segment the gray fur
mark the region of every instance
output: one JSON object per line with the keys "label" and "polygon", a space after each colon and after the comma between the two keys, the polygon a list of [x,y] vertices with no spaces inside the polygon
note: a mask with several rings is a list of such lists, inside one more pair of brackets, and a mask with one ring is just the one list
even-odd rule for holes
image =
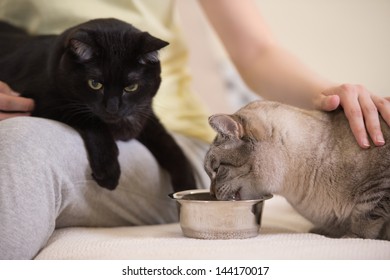
{"label": "gray fur", "polygon": [[[317,226],[311,231],[332,237],[355,237],[390,240],[390,145],[386,144],[382,147],[372,147],[367,150],[361,149],[357,144],[344,113],[340,110],[329,113],[304,110],[270,101],[255,101],[242,108],[233,115],[215,115],[210,117],[209,123],[218,133],[205,158],[205,169],[211,179],[211,190],[219,200],[250,199],[269,193],[283,195],[296,210]],[[390,129],[381,118],[382,129],[385,139],[390,142]]]}

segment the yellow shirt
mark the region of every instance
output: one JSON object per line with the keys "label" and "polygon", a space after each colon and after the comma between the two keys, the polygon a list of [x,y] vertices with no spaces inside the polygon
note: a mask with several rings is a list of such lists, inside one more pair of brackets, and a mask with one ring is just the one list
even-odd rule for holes
{"label": "yellow shirt", "polygon": [[174,0],[0,0],[0,18],[18,26],[23,27],[33,34],[47,34],[60,33],[70,27],[94,18],[101,18],[114,17],[129,22],[136,27],[170,43],[171,44],[160,51],[160,57],[162,65],[162,83],[153,105],[156,113],[164,125],[170,130],[210,142],[215,135],[207,123],[208,114],[201,103],[193,93],[190,87],[191,79],[188,70],[188,58],[187,49],[179,27],[176,9]]}

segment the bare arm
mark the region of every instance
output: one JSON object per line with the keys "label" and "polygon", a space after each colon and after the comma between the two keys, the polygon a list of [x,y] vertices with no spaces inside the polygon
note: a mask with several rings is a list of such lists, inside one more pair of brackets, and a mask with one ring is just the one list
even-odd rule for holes
{"label": "bare arm", "polygon": [[378,110],[389,125],[390,123],[390,103],[386,99],[372,94],[365,87],[358,85],[338,84],[323,78],[305,65],[297,58],[280,45],[274,37],[261,16],[259,8],[253,0],[232,1],[228,0],[199,0],[204,11],[220,38],[243,79],[251,89],[266,98],[308,108],[314,108],[327,111],[335,110],[341,104],[349,121],[352,130],[359,145],[363,148],[369,147],[367,131],[375,145],[384,145],[384,140],[379,124]]}

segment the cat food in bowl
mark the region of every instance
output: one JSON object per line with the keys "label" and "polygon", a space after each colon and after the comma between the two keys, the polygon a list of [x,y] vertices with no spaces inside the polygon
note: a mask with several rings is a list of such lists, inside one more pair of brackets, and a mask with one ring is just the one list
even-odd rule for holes
{"label": "cat food in bowl", "polygon": [[191,190],[179,192],[169,195],[178,202],[180,225],[184,235],[191,238],[208,239],[242,239],[257,236],[260,228],[263,205],[265,200],[270,199],[272,195],[264,196],[258,199],[250,200],[219,201],[210,194],[209,190]]}

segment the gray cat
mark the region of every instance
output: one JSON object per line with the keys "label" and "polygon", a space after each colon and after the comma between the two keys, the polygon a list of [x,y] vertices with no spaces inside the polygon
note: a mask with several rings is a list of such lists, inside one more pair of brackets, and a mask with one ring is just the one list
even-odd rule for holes
{"label": "gray cat", "polygon": [[[332,237],[355,237],[390,240],[390,145],[363,150],[357,144],[344,113],[340,110],[329,113],[305,110],[269,101],[255,101],[242,108],[233,115],[214,115],[209,118],[209,123],[218,134],[205,157],[205,169],[211,179],[211,190],[219,200],[234,200],[255,198],[268,193],[283,195],[298,212],[308,219],[316,226],[312,232]],[[390,141],[390,129],[381,118],[382,131],[386,140]]]}

